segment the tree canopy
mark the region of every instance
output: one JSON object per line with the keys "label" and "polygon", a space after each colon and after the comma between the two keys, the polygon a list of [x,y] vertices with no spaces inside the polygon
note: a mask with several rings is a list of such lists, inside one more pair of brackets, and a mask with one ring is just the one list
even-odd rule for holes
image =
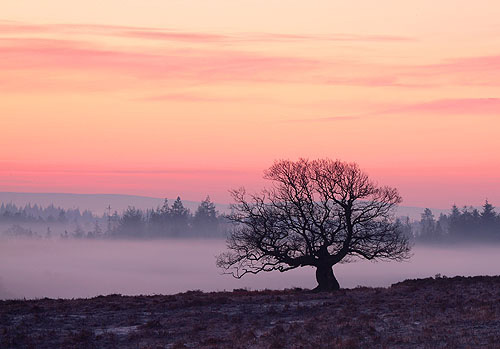
{"label": "tree canopy", "polygon": [[410,257],[410,248],[408,239],[393,216],[394,209],[402,200],[396,189],[375,184],[356,164],[327,159],[313,160],[301,159],[297,161],[284,160],[275,162],[264,174],[264,178],[271,181],[272,185],[258,194],[248,195],[243,188],[231,191],[234,201],[231,214],[227,217],[234,225],[227,242],[229,251],[218,256],[217,265],[227,273],[239,278],[246,274],[277,270],[282,272],[304,266],[316,267],[317,290],[336,290],[340,287],[331,268],[339,262],[348,262],[357,257],[372,260],[402,260]]}

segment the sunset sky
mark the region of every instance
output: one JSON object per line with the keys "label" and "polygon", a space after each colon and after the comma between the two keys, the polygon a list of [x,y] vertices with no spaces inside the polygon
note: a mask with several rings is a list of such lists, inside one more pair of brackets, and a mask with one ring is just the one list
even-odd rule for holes
{"label": "sunset sky", "polygon": [[0,3],[0,191],[91,193],[117,193],[200,200],[209,194],[215,202],[229,203],[228,189],[243,186],[255,191],[264,184],[261,173],[277,159],[317,158],[324,157],[356,162],[380,183],[398,187],[404,199],[403,205],[449,208],[453,203],[479,205],[486,199],[500,207],[500,1],[463,0],[417,1],[293,1],[89,0],[83,1],[43,0],[15,0]]}

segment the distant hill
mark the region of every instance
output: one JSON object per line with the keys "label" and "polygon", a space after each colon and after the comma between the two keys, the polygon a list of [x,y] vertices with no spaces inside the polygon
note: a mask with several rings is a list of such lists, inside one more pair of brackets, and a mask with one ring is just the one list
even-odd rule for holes
{"label": "distant hill", "polygon": [[[106,211],[106,207],[111,206],[112,211],[116,211],[121,212],[129,206],[135,206],[136,208],[145,209],[154,208],[163,204],[165,198],[118,194],[83,194],[61,193],[31,193],[9,192],[0,192],[0,202],[7,203],[12,203],[18,205],[24,205],[29,203],[43,206],[47,206],[51,204],[65,208],[78,208],[81,210],[89,210],[98,215],[102,215]],[[420,216],[424,209],[423,207],[400,206],[397,212],[399,216],[408,216],[412,219],[420,219]],[[183,204],[194,213],[200,202],[183,200]],[[436,218],[442,213],[449,213],[450,209],[445,209],[431,208]],[[221,212],[227,211],[230,205],[216,203],[217,209]],[[176,198],[169,198],[171,204]]]}

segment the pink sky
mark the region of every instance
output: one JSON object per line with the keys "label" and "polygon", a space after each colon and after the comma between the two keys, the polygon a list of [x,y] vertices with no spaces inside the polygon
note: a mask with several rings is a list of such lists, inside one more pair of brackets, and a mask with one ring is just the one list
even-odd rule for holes
{"label": "pink sky", "polygon": [[229,202],[229,188],[245,186],[254,191],[263,185],[262,173],[276,158],[327,157],[356,162],[382,184],[397,186],[404,198],[403,204],[447,208],[454,203],[479,205],[486,199],[500,207],[500,21],[500,5],[490,1],[368,1],[333,2],[275,1],[146,1],[91,0],[83,2],[18,0],[0,6],[0,191],[99,193],[120,193],[199,200],[209,194],[216,202]]}

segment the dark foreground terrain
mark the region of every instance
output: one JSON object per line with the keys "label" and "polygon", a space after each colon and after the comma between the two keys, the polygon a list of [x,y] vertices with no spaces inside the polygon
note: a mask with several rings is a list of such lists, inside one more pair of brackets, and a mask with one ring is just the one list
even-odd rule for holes
{"label": "dark foreground terrain", "polygon": [[500,348],[500,277],[463,277],[410,280],[395,284],[388,288],[360,288],[343,290],[332,293],[312,293],[303,290],[265,291],[256,292],[241,290],[230,292],[206,293],[195,291],[166,296],[142,296],[130,297],[117,295],[101,296],[92,299],[58,300],[46,299],[27,301],[0,301],[0,348],[232,348],[359,348]]}

